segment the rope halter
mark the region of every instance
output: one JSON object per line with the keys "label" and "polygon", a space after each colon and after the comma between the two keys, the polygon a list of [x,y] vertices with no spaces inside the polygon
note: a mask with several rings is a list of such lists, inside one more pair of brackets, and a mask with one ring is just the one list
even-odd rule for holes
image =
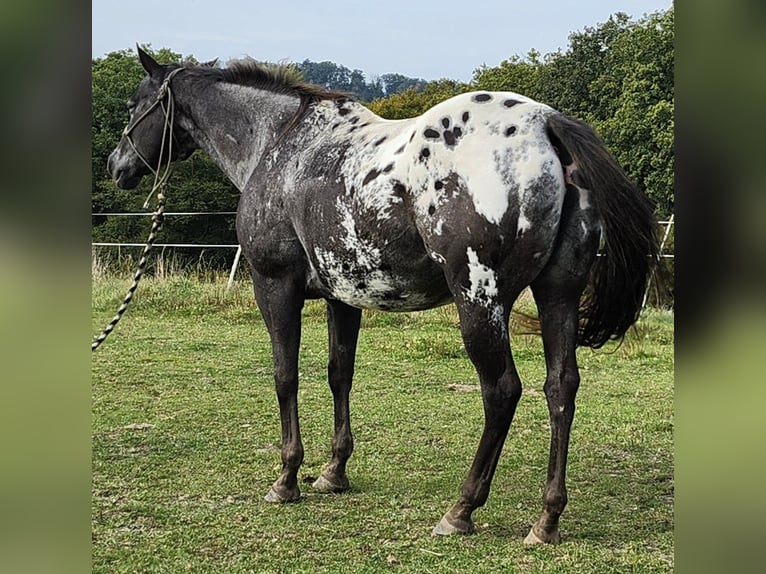
{"label": "rope halter", "polygon": [[[185,68],[174,68],[163,81],[158,91],[157,97],[150,107],[145,110],[133,123],[125,127],[122,134],[131,147],[133,151],[154,176],[154,182],[150,193],[143,205],[144,209],[148,208],[150,199],[154,192],[166,182],[170,175],[172,160],[172,149],[174,138],[173,134],[175,110],[175,100],[169,81]],[[138,149],[131,136],[134,129],[158,106],[162,108],[164,122],[157,168],[155,169]],[[163,166],[163,157],[167,146],[167,163]]]}

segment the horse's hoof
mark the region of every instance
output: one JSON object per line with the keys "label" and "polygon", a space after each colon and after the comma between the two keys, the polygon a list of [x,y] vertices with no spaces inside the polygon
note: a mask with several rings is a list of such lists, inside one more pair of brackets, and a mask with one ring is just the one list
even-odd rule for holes
{"label": "horse's hoof", "polygon": [[561,541],[560,533],[558,528],[551,534],[540,536],[535,532],[534,525],[524,540],[524,544],[528,545],[545,544],[559,544]]}
{"label": "horse's hoof", "polygon": [[440,521],[432,531],[432,536],[442,536],[456,534],[471,534],[475,531],[472,521],[454,520],[448,518],[448,514],[445,514]]}
{"label": "horse's hoof", "polygon": [[339,493],[348,490],[349,486],[349,482],[347,478],[343,477],[339,480],[333,480],[329,479],[322,474],[320,477],[316,479],[312,485],[313,489],[320,493],[326,494],[331,493]]}
{"label": "horse's hoof", "polygon": [[297,490],[293,493],[282,495],[280,494],[272,487],[264,498],[265,502],[272,503],[278,504],[298,501],[300,497],[300,491],[296,489]]}

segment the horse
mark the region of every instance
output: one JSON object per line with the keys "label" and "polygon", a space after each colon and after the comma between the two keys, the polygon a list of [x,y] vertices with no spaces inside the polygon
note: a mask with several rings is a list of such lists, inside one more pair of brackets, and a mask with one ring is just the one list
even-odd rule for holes
{"label": "horse", "polygon": [[456,501],[432,530],[435,535],[475,532],[472,511],[484,505],[522,390],[510,346],[509,317],[516,298],[529,286],[535,301],[546,366],[545,391],[551,426],[550,454],[540,516],[525,539],[528,544],[560,542],[559,520],[568,500],[565,479],[570,433],[580,379],[576,356],[577,346],[599,348],[611,340],[619,340],[638,319],[647,282],[658,260],[657,230],[650,201],[625,174],[590,125],[514,92],[479,91],[455,96],[410,119],[386,121],[346,94],[305,83],[292,67],[259,63],[248,58],[220,64],[160,64],[139,47],[138,56],[146,74],[128,103],[130,119],[107,167],[119,188],[134,189],[145,175],[156,174],[201,147],[241,192],[236,219],[237,238],[250,266],[256,301],[269,333],[281,426],[281,472],[264,498],[269,503],[289,503],[301,498],[297,475],[304,456],[298,413],[298,362],[302,308],[306,299],[325,299],[329,337],[328,380],[335,404],[331,458],[312,488],[324,494],[348,490],[347,464],[354,447],[348,410],[362,309],[411,312],[455,303],[464,347],[479,377],[485,423],[475,456]]}

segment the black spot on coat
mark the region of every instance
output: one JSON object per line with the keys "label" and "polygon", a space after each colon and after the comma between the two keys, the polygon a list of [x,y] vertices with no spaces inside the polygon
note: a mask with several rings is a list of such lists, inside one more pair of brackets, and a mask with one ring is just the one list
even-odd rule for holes
{"label": "black spot on coat", "polygon": [[473,101],[479,103],[485,103],[491,100],[492,98],[491,94],[485,93],[481,93],[474,95],[472,98]]}
{"label": "black spot on coat", "polygon": [[372,169],[365,177],[363,181],[363,185],[365,185],[376,178],[380,175],[380,171],[376,169]]}

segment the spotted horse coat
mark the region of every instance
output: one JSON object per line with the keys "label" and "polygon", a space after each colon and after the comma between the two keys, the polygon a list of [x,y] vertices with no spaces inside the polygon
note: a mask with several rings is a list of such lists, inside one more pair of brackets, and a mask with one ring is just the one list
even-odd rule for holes
{"label": "spotted horse coat", "polygon": [[[545,119],[555,111],[516,93],[479,93],[459,95],[438,105],[419,118],[395,121],[383,120],[356,102],[322,101],[308,113],[302,125],[255,170],[243,194],[238,223],[242,244],[254,267],[268,274],[274,260],[283,261],[282,241],[298,242],[291,268],[302,268],[310,295],[335,299],[355,307],[395,311],[422,310],[451,301],[454,295],[499,314],[498,322],[511,303],[497,285],[511,283],[517,292],[537,276],[550,257],[560,221],[566,186],[561,163],[546,134]],[[599,223],[589,206],[586,190],[578,190],[579,220],[586,238],[596,237]],[[274,241],[262,242],[262,233],[275,233]],[[273,197],[279,197],[281,208],[273,209]],[[459,289],[453,294],[449,285],[450,278]],[[271,257],[264,249],[276,250]],[[316,142],[306,148],[304,141]]]}
{"label": "spotted horse coat", "polygon": [[[622,336],[638,317],[645,288],[657,259],[658,241],[651,208],[587,125],[513,92],[476,92],[456,96],[409,120],[384,120],[345,95],[302,83],[284,69],[237,61],[227,67],[160,65],[139,49],[139,57],[148,74],[130,100],[131,120],[107,165],[119,187],[134,188],[144,175],[202,147],[241,191],[236,232],[251,269],[255,294],[271,339],[282,432],[282,471],[266,496],[268,502],[290,502],[300,498],[298,472],[304,456],[297,401],[301,311],[306,298],[326,299],[329,337],[328,379],[334,400],[334,432],[331,461],[313,485],[318,492],[340,492],[349,488],[346,466],[354,448],[348,407],[362,308],[411,312],[455,301],[459,315],[461,335],[480,382],[485,424],[474,459],[456,501],[433,530],[437,534],[473,532],[472,512],[484,504],[522,389],[511,351],[508,324],[512,305],[523,288],[530,286],[537,304],[547,372],[544,388],[551,418],[551,442],[542,513],[525,540],[530,543],[559,542],[559,519],[567,502],[565,475],[575,396],[580,383],[575,350],[578,345],[597,347]],[[603,257],[595,257],[603,238]]]}

